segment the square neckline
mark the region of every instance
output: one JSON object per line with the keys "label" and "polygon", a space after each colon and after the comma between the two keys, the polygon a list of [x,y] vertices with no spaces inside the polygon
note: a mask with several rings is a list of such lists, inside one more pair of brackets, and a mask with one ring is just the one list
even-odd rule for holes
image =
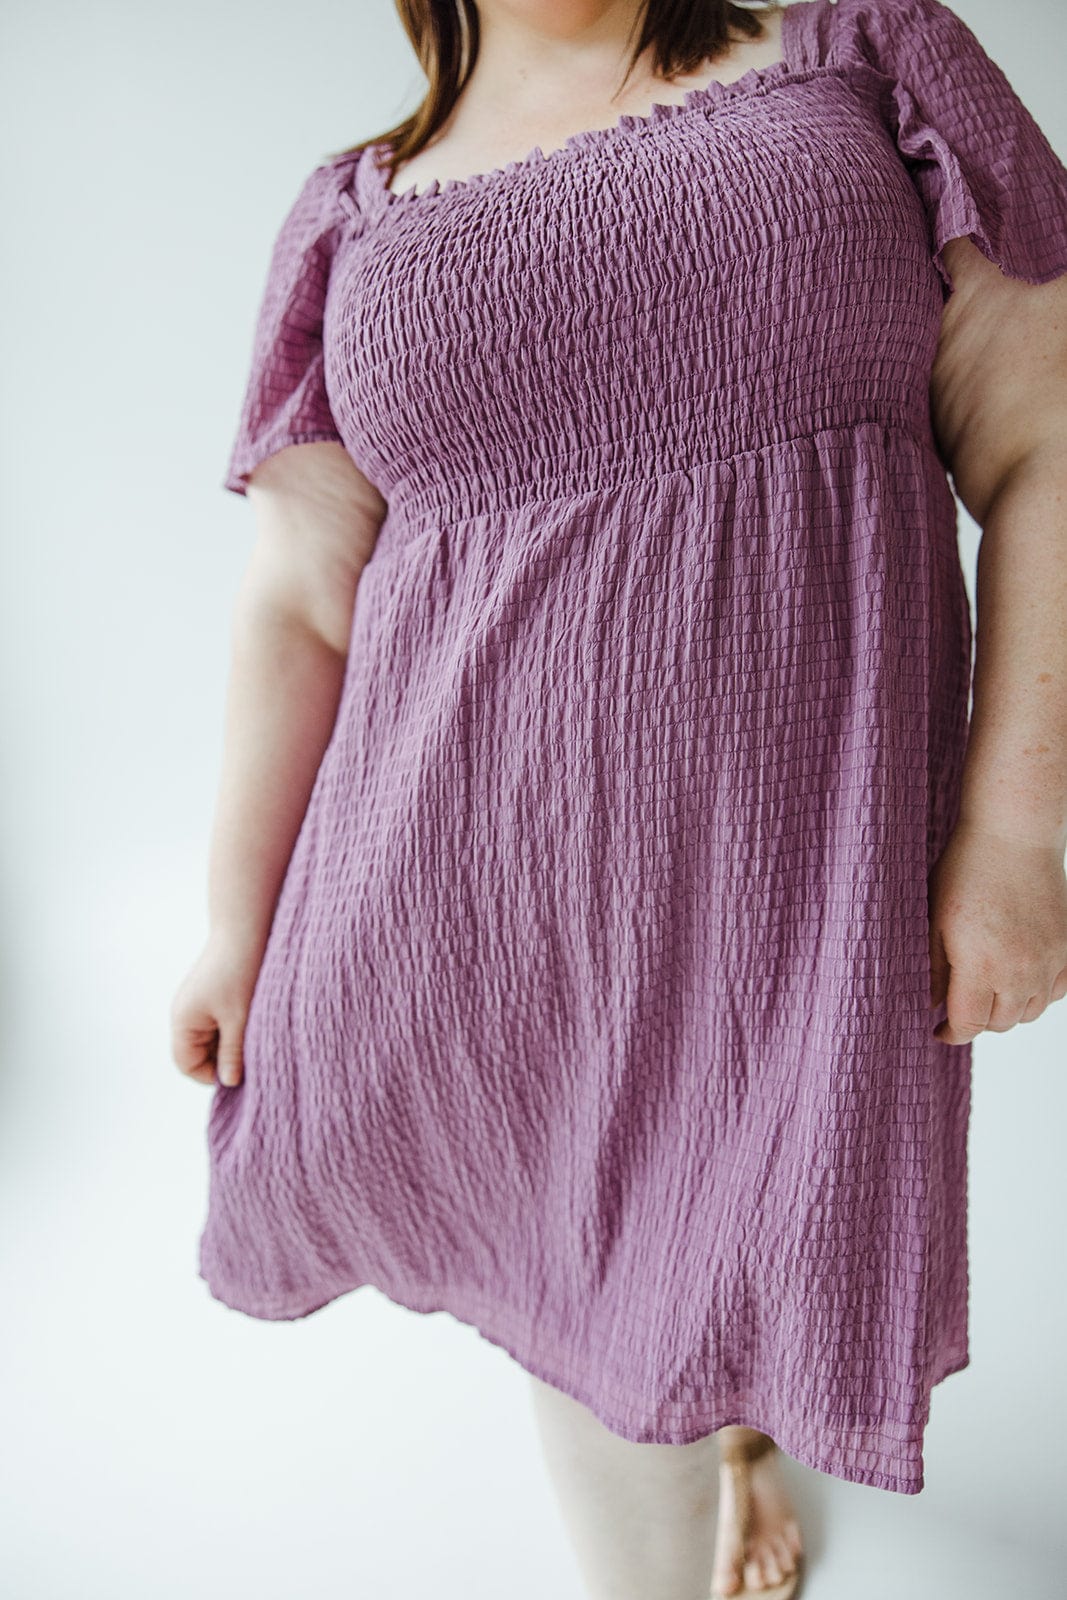
{"label": "square neckline", "polygon": [[380,205],[387,207],[417,203],[457,192],[473,192],[538,167],[547,167],[577,152],[592,149],[619,136],[665,122],[701,106],[755,92],[809,72],[799,53],[794,59],[792,33],[801,26],[793,14],[802,13],[819,0],[797,0],[783,7],[780,37],[781,56],[773,62],[750,68],[733,80],[725,81],[715,78],[686,92],[681,101],[652,102],[647,113],[624,113],[612,124],[579,130],[546,152],[537,144],[523,156],[462,178],[431,179],[421,191],[414,184],[396,192],[387,185],[385,164],[377,157],[386,150],[381,141],[367,146],[376,179],[375,190]]}

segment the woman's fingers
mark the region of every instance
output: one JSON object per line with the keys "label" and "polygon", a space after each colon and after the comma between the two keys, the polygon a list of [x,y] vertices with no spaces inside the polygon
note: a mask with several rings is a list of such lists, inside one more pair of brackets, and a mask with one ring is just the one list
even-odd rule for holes
{"label": "woman's fingers", "polygon": [[930,946],[930,991],[932,1008],[936,1009],[946,1000],[950,973],[950,966],[939,928],[934,924],[931,931]]}
{"label": "woman's fingers", "polygon": [[189,1008],[178,1005],[172,1015],[171,1026],[171,1055],[182,1074],[200,1082],[212,1082],[215,1075],[215,1051],[218,1031],[213,1019],[200,1008],[193,1017],[189,1015]]}
{"label": "woman's fingers", "polygon": [[243,1071],[243,1028],[239,1023],[233,1022],[222,1026],[218,1050],[217,1065],[219,1081],[225,1086],[234,1087],[240,1083]]}
{"label": "woman's fingers", "polygon": [[211,936],[172,1000],[170,1016],[173,1058],[183,1074],[200,1083],[236,1086],[243,1078],[243,1036],[260,958],[259,945],[250,945],[244,938],[220,931]]}
{"label": "woman's fingers", "polygon": [[950,1044],[965,1045],[984,1031],[1000,1033],[1041,1016],[1051,1003],[1067,994],[1067,883],[1061,850],[989,832],[970,822],[958,825],[928,878],[930,992],[934,1010],[944,1006],[944,1017],[933,1030],[935,1039]]}
{"label": "woman's fingers", "polygon": [[955,1044],[968,1043],[989,1026],[996,998],[995,991],[979,981],[968,977],[958,968],[950,968],[946,996],[947,1017],[934,1029],[934,1037],[944,1043]]}

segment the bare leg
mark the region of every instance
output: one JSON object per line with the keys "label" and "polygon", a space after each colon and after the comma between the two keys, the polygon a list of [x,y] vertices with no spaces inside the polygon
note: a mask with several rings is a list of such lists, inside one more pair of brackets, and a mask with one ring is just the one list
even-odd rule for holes
{"label": "bare leg", "polygon": [[712,1579],[718,1446],[715,1434],[688,1445],[636,1444],[610,1432],[588,1408],[531,1375],[535,1414],[548,1467],[590,1600],[708,1600]]}

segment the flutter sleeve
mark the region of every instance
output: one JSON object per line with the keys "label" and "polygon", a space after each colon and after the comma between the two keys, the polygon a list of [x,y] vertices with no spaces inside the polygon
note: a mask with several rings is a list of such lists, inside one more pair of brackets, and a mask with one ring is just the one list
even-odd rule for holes
{"label": "flutter sleeve", "polygon": [[837,0],[827,21],[829,50],[854,51],[889,79],[891,130],[929,218],[933,259],[950,293],[953,286],[941,252],[948,239],[967,236],[1008,276],[1038,284],[1067,272],[1067,169],[1000,66],[989,55],[969,26],[942,0]]}
{"label": "flutter sleeve", "polygon": [[258,311],[249,370],[237,428],[222,487],[245,495],[249,473],[263,460],[287,445],[326,440],[342,441],[332,413],[324,379],[323,312],[340,214],[335,202],[336,172],[329,162],[316,167],[304,181],[276,235]]}

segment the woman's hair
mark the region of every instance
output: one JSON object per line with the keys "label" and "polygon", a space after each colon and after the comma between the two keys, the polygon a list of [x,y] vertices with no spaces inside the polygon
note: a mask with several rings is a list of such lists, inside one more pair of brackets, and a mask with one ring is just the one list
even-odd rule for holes
{"label": "woman's hair", "polygon": [[[414,112],[386,132],[334,153],[333,157],[360,152],[370,144],[384,145],[383,164],[391,184],[399,165],[421,151],[447,119],[474,66],[478,54],[479,22],[475,0],[395,0],[397,12],[428,80],[428,90]],[[731,29],[755,39],[764,33],[758,12],[726,0],[643,0],[635,18],[636,41],[623,82],[649,45],[653,50],[653,70],[664,79],[694,71],[705,61],[719,56],[735,41]],[[764,10],[778,9],[777,0],[769,0]]]}

